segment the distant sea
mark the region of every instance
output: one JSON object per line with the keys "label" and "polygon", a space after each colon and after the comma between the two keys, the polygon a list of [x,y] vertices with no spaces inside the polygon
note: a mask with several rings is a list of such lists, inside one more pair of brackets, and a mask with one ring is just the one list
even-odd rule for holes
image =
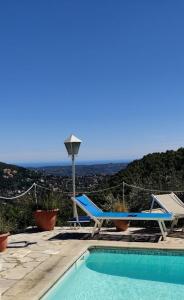
{"label": "distant sea", "polygon": [[[19,166],[26,167],[31,167],[35,168],[39,167],[56,166],[66,166],[71,165],[71,162],[69,161],[55,161],[51,162],[21,162],[13,163]],[[118,163],[128,163],[132,160],[128,160],[124,159],[126,160],[103,160],[85,161],[76,161],[76,165],[90,165],[101,164]]]}

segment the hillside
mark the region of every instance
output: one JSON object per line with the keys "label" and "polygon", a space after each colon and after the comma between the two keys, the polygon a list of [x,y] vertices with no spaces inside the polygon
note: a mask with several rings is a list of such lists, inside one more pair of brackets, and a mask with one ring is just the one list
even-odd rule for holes
{"label": "hillside", "polygon": [[[167,190],[184,190],[184,148],[181,148],[176,151],[167,151],[163,153],[155,153],[144,156],[142,159],[134,161],[128,165],[126,169],[122,170],[116,174],[111,177],[109,182],[109,186],[113,186],[123,181],[127,183],[150,189]],[[125,190],[125,199],[130,209],[130,210],[139,211],[143,209],[147,209],[150,207],[151,197],[152,192],[145,192],[138,190],[126,187]],[[122,187],[112,191],[113,196],[122,198]],[[179,194],[179,196],[182,200],[184,198],[184,194]]]}
{"label": "hillside", "polygon": [[19,167],[15,165],[3,163],[4,162],[0,162],[0,191],[6,190],[10,191],[15,192],[20,189],[21,191],[22,189],[23,188],[28,187],[38,178],[38,174],[35,172],[22,167]]}
{"label": "hillside", "polygon": [[[124,169],[127,165],[127,163],[106,163],[108,164],[104,164],[84,165],[77,165],[76,168],[76,175],[79,176],[85,176],[104,175],[112,175],[118,172],[122,169]],[[35,170],[37,170],[45,174],[46,175],[65,176],[71,176],[71,166],[46,166],[48,167],[43,167],[35,168]]]}

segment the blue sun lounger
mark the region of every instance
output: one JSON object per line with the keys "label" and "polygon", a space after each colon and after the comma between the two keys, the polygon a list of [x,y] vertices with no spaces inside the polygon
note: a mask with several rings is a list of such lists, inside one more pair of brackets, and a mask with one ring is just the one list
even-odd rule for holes
{"label": "blue sun lounger", "polygon": [[166,238],[167,234],[167,230],[164,221],[172,221],[173,219],[173,214],[171,213],[138,213],[130,212],[132,213],[126,212],[105,212],[103,211],[92,202],[87,196],[83,194],[84,195],[79,195],[71,198],[73,202],[85,212],[95,223],[92,233],[92,237],[94,235],[96,231],[99,232],[102,226],[104,220],[130,220],[128,221],[135,220],[144,220],[157,221],[159,225],[163,239],[164,241]]}

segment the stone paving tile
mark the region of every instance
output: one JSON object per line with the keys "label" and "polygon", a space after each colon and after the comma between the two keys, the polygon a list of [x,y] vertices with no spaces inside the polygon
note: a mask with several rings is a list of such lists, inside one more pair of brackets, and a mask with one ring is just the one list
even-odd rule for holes
{"label": "stone paving tile", "polygon": [[22,268],[23,267],[30,270],[34,269],[34,268],[40,264],[40,262],[34,261],[32,262],[27,262],[22,264]]}
{"label": "stone paving tile", "polygon": [[16,283],[16,280],[10,280],[4,279],[0,279],[0,295],[10,288],[10,287]]}
{"label": "stone paving tile", "polygon": [[45,253],[43,252],[46,250],[43,250],[39,251],[34,251],[33,253],[33,251],[29,254],[26,256],[30,258],[35,258],[44,257],[45,255],[45,257],[49,256]]}
{"label": "stone paving tile", "polygon": [[8,270],[13,268],[18,264],[14,263],[8,262],[3,262],[2,265],[2,270],[0,271]]}
{"label": "stone paving tile", "polygon": [[53,249],[48,249],[43,252],[44,254],[55,255],[60,253],[61,252]]}
{"label": "stone paving tile", "polygon": [[19,250],[13,253],[12,254],[11,256],[16,258],[20,258],[24,257],[30,253],[32,251],[29,249],[19,249]]}
{"label": "stone paving tile", "polygon": [[33,259],[32,256],[28,255],[22,258],[21,259],[21,263],[31,262],[34,261],[34,257]]}
{"label": "stone paving tile", "polygon": [[10,270],[2,271],[1,274],[2,278],[10,280],[9,279],[17,280],[21,279],[27,274],[28,270],[22,266],[19,266]]}

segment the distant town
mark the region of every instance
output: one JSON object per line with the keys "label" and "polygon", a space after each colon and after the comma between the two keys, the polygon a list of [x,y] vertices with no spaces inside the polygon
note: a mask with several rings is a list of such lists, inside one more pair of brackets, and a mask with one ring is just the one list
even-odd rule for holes
{"label": "distant town", "polygon": [[[14,165],[4,164],[6,163],[0,163],[0,194],[8,197],[16,195],[21,193],[35,182],[43,186],[48,187],[55,190],[62,190],[66,192],[71,192],[72,190],[71,170],[71,166],[52,166],[33,168],[25,168]],[[107,181],[110,176],[118,172],[126,167],[128,163],[109,163],[107,164],[83,165],[76,166],[76,187],[77,191],[82,192],[87,191],[94,190],[100,185],[104,185]]]}

